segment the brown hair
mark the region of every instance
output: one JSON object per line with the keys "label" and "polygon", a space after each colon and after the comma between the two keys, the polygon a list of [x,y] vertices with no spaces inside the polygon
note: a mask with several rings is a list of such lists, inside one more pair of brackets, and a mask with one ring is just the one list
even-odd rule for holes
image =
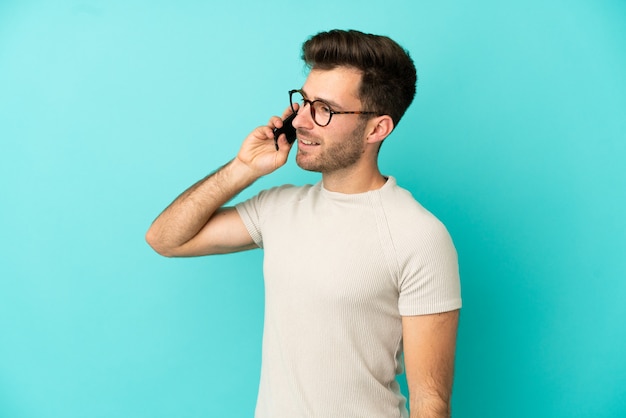
{"label": "brown hair", "polygon": [[343,66],[354,68],[362,72],[362,79],[359,91],[359,97],[363,105],[363,110],[376,112],[380,115],[389,115],[396,126],[415,96],[417,76],[415,66],[408,52],[389,37],[363,33],[355,30],[332,30],[327,32],[320,32],[309,39],[302,45],[302,58],[310,69],[330,70],[336,67]]}

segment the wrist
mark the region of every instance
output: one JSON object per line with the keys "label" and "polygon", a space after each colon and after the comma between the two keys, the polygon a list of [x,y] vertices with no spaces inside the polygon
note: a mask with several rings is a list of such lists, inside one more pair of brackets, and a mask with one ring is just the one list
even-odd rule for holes
{"label": "wrist", "polygon": [[246,187],[254,182],[263,175],[258,173],[257,173],[247,164],[241,160],[236,156],[226,167],[229,172],[229,177],[233,179],[237,179],[242,187]]}

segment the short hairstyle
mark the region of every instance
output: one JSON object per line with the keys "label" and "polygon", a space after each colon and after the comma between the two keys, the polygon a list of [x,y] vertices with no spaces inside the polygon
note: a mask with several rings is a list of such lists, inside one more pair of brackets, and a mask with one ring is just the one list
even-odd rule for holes
{"label": "short hairstyle", "polygon": [[396,127],[415,96],[417,77],[416,70],[412,59],[407,51],[389,37],[369,34],[354,30],[332,30],[325,32],[321,32],[313,36],[302,45],[302,58],[309,69],[329,70],[342,66],[354,68],[362,72],[362,79],[359,91],[359,98],[363,105],[363,110],[375,112],[380,115],[390,115]]}

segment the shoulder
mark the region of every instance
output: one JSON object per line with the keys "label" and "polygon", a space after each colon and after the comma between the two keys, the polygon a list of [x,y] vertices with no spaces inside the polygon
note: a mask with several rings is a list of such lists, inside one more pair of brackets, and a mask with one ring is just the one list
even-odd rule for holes
{"label": "shoulder", "polygon": [[250,234],[259,247],[263,247],[263,240],[262,227],[273,220],[283,219],[284,214],[291,212],[288,208],[304,198],[307,194],[314,186],[309,185],[305,186],[284,185],[264,190],[252,197],[235,205],[236,210],[247,229]]}
{"label": "shoulder", "polygon": [[457,309],[461,306],[458,256],[452,238],[443,222],[418,202],[409,191],[397,186],[384,201],[386,218],[392,241],[398,269],[398,284],[400,293],[399,306],[401,315],[420,315],[447,311]]}
{"label": "shoulder", "polygon": [[382,202],[385,207],[386,212],[400,217],[402,223],[436,229],[445,228],[440,220],[417,200],[410,191],[398,185],[393,178],[390,178],[391,184],[382,197]]}
{"label": "shoulder", "polygon": [[395,179],[389,178],[394,181],[382,197],[382,202],[386,216],[390,231],[395,240],[399,240],[407,245],[425,247],[439,246],[448,247],[452,246],[450,234],[442,221],[422,205],[413,195],[410,191],[397,185]]}
{"label": "shoulder", "polygon": [[310,194],[315,192],[316,185],[308,185],[298,186],[287,184],[263,190],[249,199],[236,205],[237,207],[262,206],[269,206],[291,204],[305,198]]}

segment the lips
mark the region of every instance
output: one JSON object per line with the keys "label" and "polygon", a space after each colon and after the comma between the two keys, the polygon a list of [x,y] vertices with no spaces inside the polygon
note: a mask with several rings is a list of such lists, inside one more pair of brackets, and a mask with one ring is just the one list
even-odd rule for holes
{"label": "lips", "polygon": [[317,141],[311,138],[307,138],[305,134],[301,134],[301,131],[296,131],[299,144],[307,146],[313,146],[320,145],[320,142]]}
{"label": "lips", "polygon": [[319,145],[319,143],[315,142],[305,139],[299,138],[299,143],[300,143],[304,145],[312,146]]}

